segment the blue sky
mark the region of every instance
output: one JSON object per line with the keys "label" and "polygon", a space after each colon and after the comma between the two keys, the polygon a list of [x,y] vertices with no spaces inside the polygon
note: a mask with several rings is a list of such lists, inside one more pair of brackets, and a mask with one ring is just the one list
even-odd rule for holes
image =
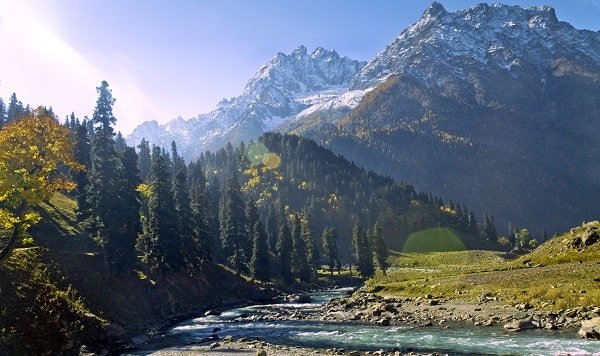
{"label": "blue sky", "polygon": [[[96,98],[95,88],[103,79],[108,81],[117,100],[115,107],[118,129],[127,134],[138,124],[146,120],[164,122],[179,116],[187,118],[212,110],[220,99],[238,95],[255,71],[278,52],[288,53],[302,43],[311,51],[318,46],[336,50],[342,55],[361,60],[368,60],[379,52],[407,26],[416,21],[431,1],[380,0],[376,1],[332,0],[323,1],[244,0],[185,1],[129,0],[0,0],[0,95],[6,102],[13,90],[23,102],[35,105],[52,105],[61,118],[72,110],[80,117],[92,114]],[[525,7],[546,4],[555,7],[559,20],[568,21],[576,27],[599,31],[600,24],[600,0],[547,0],[543,1],[503,1]],[[439,1],[450,11],[471,7],[481,1]]]}

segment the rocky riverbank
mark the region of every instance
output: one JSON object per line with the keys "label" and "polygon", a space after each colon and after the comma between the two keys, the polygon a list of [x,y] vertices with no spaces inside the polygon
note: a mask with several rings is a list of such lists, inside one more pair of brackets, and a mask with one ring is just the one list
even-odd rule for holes
{"label": "rocky riverbank", "polygon": [[219,356],[235,354],[237,356],[259,356],[278,355],[276,356],[337,355],[356,356],[371,355],[375,356],[382,355],[407,356],[437,356],[441,354],[435,352],[431,353],[403,352],[395,350],[360,351],[334,348],[328,349],[311,348],[271,344],[260,340],[253,340],[242,338],[235,340],[230,336],[226,336],[218,341],[212,342],[207,342],[170,349],[162,350],[149,354],[151,356],[180,356],[201,354],[205,356]]}
{"label": "rocky riverbank", "polygon": [[531,329],[557,330],[561,332],[574,333],[578,330],[581,337],[598,339],[600,335],[600,308],[593,306],[562,310],[555,312],[538,310],[526,303],[515,305],[506,305],[493,298],[482,295],[477,302],[471,302],[453,299],[439,298],[429,295],[413,298],[400,298],[382,297],[374,294],[358,292],[350,297],[335,299],[314,310],[298,310],[286,308],[275,308],[267,315],[242,315],[235,321],[321,320],[319,321],[344,322],[353,321],[387,326],[392,325],[414,325],[422,327],[435,326],[450,328],[465,326],[502,326],[505,330],[514,332]]}
{"label": "rocky riverbank", "polygon": [[377,295],[368,293],[357,293],[349,298],[335,299],[322,306],[320,315],[314,315],[306,317],[316,317],[324,321],[339,321],[352,320],[382,325],[401,325],[412,324],[424,327],[437,325],[449,328],[468,324],[481,327],[499,325],[508,331],[520,331],[530,329],[538,329],[557,330],[567,332],[573,332],[578,329],[581,337],[600,339],[600,308],[595,306],[584,307],[562,310],[556,312],[537,310],[527,303],[508,305],[500,303],[497,299],[483,295],[479,299],[478,303],[452,299],[439,298],[429,295],[413,298],[399,298],[381,297]]}

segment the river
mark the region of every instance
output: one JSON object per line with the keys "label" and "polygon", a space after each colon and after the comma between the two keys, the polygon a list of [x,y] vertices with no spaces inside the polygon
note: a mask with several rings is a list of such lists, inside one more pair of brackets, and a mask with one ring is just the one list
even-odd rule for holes
{"label": "river", "polygon": [[325,322],[310,320],[258,321],[240,321],[239,317],[258,316],[278,311],[291,312],[299,310],[309,313],[319,313],[321,304],[333,298],[348,294],[348,288],[311,293],[311,303],[301,304],[288,303],[282,304],[256,305],[229,310],[218,316],[201,317],[182,322],[171,329],[159,340],[137,355],[143,355],[162,349],[182,347],[207,339],[216,328],[219,336],[232,335],[235,339],[242,338],[259,339],[272,344],[330,349],[334,348],[352,350],[390,350],[395,349],[403,351],[428,352],[436,351],[456,355],[471,355],[475,354],[492,355],[600,355],[600,342],[580,339],[573,333],[543,330],[532,330],[515,333],[507,332],[500,327],[468,327],[456,328],[401,326],[383,326],[346,322]]}

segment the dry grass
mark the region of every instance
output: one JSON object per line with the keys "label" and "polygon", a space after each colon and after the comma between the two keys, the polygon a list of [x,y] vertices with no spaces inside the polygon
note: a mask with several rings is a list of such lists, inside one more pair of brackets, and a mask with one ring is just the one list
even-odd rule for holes
{"label": "dry grass", "polygon": [[528,302],[539,308],[553,311],[580,306],[600,305],[600,242],[586,248],[574,248],[571,242],[589,228],[600,227],[600,224],[593,224],[586,227],[578,227],[542,245],[532,252],[513,260],[507,260],[502,253],[490,251],[470,251],[400,254],[393,262],[393,266],[386,276],[380,274],[368,281],[367,286],[382,295],[410,296],[423,296],[427,294],[442,297],[475,301],[482,296],[495,297],[499,300],[508,304]]}

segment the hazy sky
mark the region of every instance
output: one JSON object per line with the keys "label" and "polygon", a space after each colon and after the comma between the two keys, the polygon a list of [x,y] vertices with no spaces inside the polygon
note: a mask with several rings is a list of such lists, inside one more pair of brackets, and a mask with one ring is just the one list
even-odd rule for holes
{"label": "hazy sky", "polygon": [[[108,81],[116,98],[115,111],[118,129],[127,135],[138,124],[146,120],[168,121],[179,116],[187,118],[212,110],[220,99],[238,96],[247,81],[261,66],[278,52],[288,53],[302,43],[311,51],[317,46],[337,50],[339,54],[361,60],[368,60],[379,52],[407,26],[417,20],[431,1],[369,0],[216,0],[212,1],[122,0],[0,0],[0,95],[6,103],[12,91],[26,104],[51,106],[61,118],[73,110],[78,117],[91,116],[97,96],[95,89],[103,79]],[[600,27],[600,0],[547,0],[543,1],[503,1],[526,7],[543,4],[554,5],[558,19],[572,23],[576,27],[598,31]],[[471,7],[481,1],[440,1],[450,11]]]}

